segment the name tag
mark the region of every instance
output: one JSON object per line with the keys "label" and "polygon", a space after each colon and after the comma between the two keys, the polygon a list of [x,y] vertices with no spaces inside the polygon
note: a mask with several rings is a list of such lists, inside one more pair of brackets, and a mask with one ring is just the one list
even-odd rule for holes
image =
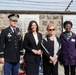
{"label": "name tag", "polygon": [[71,39],[72,42],[75,42],[75,39]]}

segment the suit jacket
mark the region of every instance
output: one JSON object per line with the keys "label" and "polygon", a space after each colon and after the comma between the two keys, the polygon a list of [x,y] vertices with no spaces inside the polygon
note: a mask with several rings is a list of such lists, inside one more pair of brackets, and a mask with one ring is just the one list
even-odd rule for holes
{"label": "suit jacket", "polygon": [[22,44],[22,36],[21,38],[19,28],[16,28],[16,32],[13,32],[10,27],[6,27],[8,28],[3,29],[1,33],[0,47],[0,57],[4,57],[6,62],[18,62],[20,57],[20,55],[22,55],[23,54],[22,49],[23,49]]}
{"label": "suit jacket", "polygon": [[24,60],[30,62],[34,62],[32,63],[36,62],[39,63],[40,61],[40,57],[41,59],[40,55],[34,54],[32,51],[32,49],[36,49],[37,50],[41,49],[41,45],[42,35],[43,34],[37,33],[39,42],[38,41],[38,45],[37,46],[33,35],[30,31],[29,33],[27,33],[25,34],[23,46],[26,51],[24,56]]}

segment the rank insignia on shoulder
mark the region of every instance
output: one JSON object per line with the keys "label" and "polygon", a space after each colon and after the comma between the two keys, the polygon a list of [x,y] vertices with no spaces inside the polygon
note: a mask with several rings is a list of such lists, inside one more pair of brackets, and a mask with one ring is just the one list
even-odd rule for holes
{"label": "rank insignia on shoulder", "polygon": [[20,35],[21,33],[19,31],[17,35]]}

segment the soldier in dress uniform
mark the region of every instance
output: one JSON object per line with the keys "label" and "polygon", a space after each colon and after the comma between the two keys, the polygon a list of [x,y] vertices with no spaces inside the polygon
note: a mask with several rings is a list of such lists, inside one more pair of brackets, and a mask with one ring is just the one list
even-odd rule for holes
{"label": "soldier in dress uniform", "polygon": [[18,75],[19,64],[21,63],[19,63],[20,59],[24,58],[23,57],[23,53],[22,40],[22,34],[20,29],[16,27],[19,16],[18,14],[11,14],[8,16],[9,20],[10,26],[2,30],[1,34],[0,47],[0,52],[1,62],[4,63],[4,75]]}

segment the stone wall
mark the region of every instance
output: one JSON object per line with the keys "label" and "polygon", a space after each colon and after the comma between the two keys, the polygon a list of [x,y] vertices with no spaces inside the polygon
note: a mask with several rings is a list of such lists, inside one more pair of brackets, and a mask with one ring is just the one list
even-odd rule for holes
{"label": "stone wall", "polygon": [[1,14],[0,12],[0,31],[5,28],[9,25],[8,18],[8,16],[7,18],[8,14]]}
{"label": "stone wall", "polygon": [[[56,14],[39,14],[39,29],[40,31],[43,35],[44,37],[47,32],[46,29],[47,24],[50,23],[54,23],[56,26],[56,34],[58,37],[61,33],[62,29],[62,15]],[[7,12],[6,14],[2,13],[0,13],[0,31],[4,28],[6,28],[9,24],[8,19],[7,15],[8,16]]]}
{"label": "stone wall", "polygon": [[61,34],[62,30],[62,15],[54,14],[40,14],[39,21],[40,19],[39,23],[40,21],[40,31],[43,35],[47,34],[46,27],[49,23],[54,23],[56,26],[56,33],[54,33],[58,36]]}

